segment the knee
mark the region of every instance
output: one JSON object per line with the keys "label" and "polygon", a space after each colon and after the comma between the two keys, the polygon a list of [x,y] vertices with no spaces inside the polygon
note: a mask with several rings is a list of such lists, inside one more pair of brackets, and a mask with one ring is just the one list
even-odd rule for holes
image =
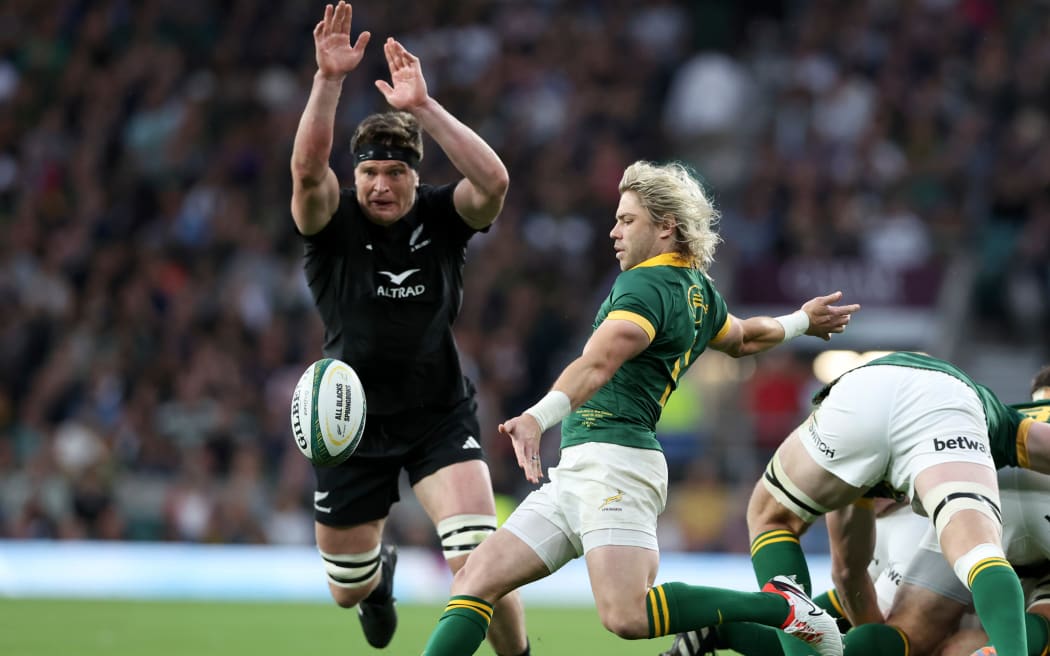
{"label": "knee", "polygon": [[382,563],[379,544],[373,549],[363,553],[349,554],[335,554],[320,552],[328,580],[330,594],[337,605],[343,608],[351,608],[367,597],[380,582]]}
{"label": "knee", "polygon": [[469,557],[461,557],[448,560],[449,566],[454,575],[451,590],[453,595],[469,595],[485,599],[494,603],[517,587],[517,570],[513,565],[509,566],[498,549],[494,549],[492,543],[486,541],[470,552]]}
{"label": "knee", "polygon": [[483,568],[478,567],[472,563],[468,561],[457,568],[453,568],[453,582],[451,588],[452,594],[466,594],[476,596],[482,596],[485,581],[483,573]]}
{"label": "knee", "polygon": [[468,595],[484,599],[494,604],[514,590],[515,586],[504,579],[493,566],[488,566],[481,560],[472,558],[458,569],[454,571],[451,594],[456,595]]}
{"label": "knee", "polygon": [[644,613],[633,612],[623,608],[607,609],[600,612],[600,618],[603,625],[607,630],[621,638],[630,640],[641,639],[646,639],[650,637],[648,620]]}
{"label": "knee", "polygon": [[770,503],[758,508],[753,509],[749,508],[746,518],[747,525],[752,529],[756,529],[760,532],[777,529],[786,529],[799,536],[808,526],[808,522],[780,504],[777,500],[770,499]]}
{"label": "knee", "polygon": [[799,536],[808,526],[808,522],[790,509],[783,505],[763,488],[757,488],[747,509],[746,522],[752,536],[773,530],[788,530]]}
{"label": "knee", "polygon": [[456,569],[453,570],[453,580],[451,588],[453,592],[457,592],[470,586],[472,575],[472,569],[465,564]]}

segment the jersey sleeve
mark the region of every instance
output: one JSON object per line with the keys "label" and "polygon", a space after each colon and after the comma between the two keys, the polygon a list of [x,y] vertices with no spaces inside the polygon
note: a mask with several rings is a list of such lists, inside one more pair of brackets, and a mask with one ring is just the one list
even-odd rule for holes
{"label": "jersey sleeve", "polygon": [[726,302],[720,293],[713,284],[708,284],[707,288],[710,295],[709,308],[707,315],[711,320],[711,336],[708,340],[708,342],[716,340],[722,337],[729,331],[731,324],[731,319]]}
{"label": "jersey sleeve", "polygon": [[306,243],[308,251],[313,250],[323,251],[332,248],[340,247],[348,241],[351,222],[350,218],[352,209],[350,203],[356,204],[356,197],[353,190],[343,188],[340,193],[340,203],[332,217],[324,227],[316,233],[309,235],[299,234]]}
{"label": "jersey sleeve", "polygon": [[611,292],[609,311],[603,320],[613,319],[630,321],[644,330],[652,343],[664,323],[666,304],[661,288],[652,280],[642,272],[625,272],[618,277]]}
{"label": "jersey sleeve", "polygon": [[434,222],[434,229],[448,236],[452,242],[466,243],[478,231],[467,224],[455,208],[454,199],[454,193],[458,182],[439,186],[421,185],[419,189],[420,205],[426,220]]}
{"label": "jersey sleeve", "polygon": [[1044,400],[1019,404],[1012,404],[1007,407],[1010,412],[1015,413],[1016,428],[1014,441],[1015,445],[1015,459],[1011,459],[1010,464],[1019,466],[1026,469],[1031,468],[1031,464],[1028,446],[1028,434],[1031,427],[1034,422],[1050,423],[1050,401]]}
{"label": "jersey sleeve", "polygon": [[1018,404],[1010,404],[1008,407],[1020,412],[1023,416],[1032,420],[1045,423],[1050,423],[1050,400],[1029,402]]}

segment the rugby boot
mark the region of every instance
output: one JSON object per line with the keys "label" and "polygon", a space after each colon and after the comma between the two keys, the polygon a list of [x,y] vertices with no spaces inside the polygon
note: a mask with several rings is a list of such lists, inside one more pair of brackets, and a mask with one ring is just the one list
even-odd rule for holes
{"label": "rugby boot", "polygon": [[376,588],[363,600],[358,605],[358,614],[366,640],[373,647],[379,649],[385,648],[390,642],[397,628],[397,616],[393,591],[393,577],[397,561],[397,548],[393,545],[383,545],[380,550],[381,568],[381,579]]}
{"label": "rugby boot", "polygon": [[791,578],[784,576],[776,576],[763,587],[762,591],[778,594],[786,600],[790,607],[790,613],[784,624],[780,627],[784,632],[802,640],[817,649],[821,656],[842,656],[843,652],[842,642],[836,621],[824,610],[815,604],[805,593],[802,587]]}
{"label": "rugby boot", "polygon": [[697,631],[690,631],[677,634],[669,650],[661,653],[660,656],[713,656],[716,652],[716,635],[714,630],[707,626]]}

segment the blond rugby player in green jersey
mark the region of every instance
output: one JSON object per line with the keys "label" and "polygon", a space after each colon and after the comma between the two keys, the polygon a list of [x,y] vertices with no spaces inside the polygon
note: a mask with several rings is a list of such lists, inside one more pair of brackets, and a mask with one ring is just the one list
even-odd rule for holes
{"label": "blond rugby player in green jersey", "polygon": [[676,583],[653,587],[659,559],[655,525],[667,497],[667,465],[654,433],[662,407],[681,376],[708,346],[737,357],[761,352],[804,333],[826,339],[845,328],[857,305],[834,306],[842,293],[812,299],[790,316],[734,318],[707,274],[718,238],[713,229],[714,209],[697,181],[681,166],[637,162],[627,168],[620,184],[621,199],[610,236],[622,271],[596,317],[594,331],[580,356],[563,371],[546,397],[519,416],[506,421],[499,429],[511,438],[519,464],[528,480],[537,484],[543,476],[539,442],[545,430],[563,421],[560,464],[550,470],[550,481],[528,496],[502,527],[472,554],[455,578],[450,601],[426,647],[425,656],[461,656],[474,653],[485,636],[494,604],[504,595],[529,582],[547,576],[575,558],[585,556],[599,615],[606,629],[626,639],[654,638],[724,620],[748,620],[772,625],[817,644],[827,640],[832,650],[840,639],[833,619],[822,611],[811,615],[795,609],[814,607],[797,586],[786,580],[772,582],[766,592],[717,591],[725,603],[696,612],[697,602],[716,590]]}

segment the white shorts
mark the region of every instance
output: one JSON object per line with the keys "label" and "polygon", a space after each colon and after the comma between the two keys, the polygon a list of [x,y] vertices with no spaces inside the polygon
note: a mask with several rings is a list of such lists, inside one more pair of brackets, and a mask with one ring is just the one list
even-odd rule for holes
{"label": "white shorts", "polygon": [[1015,566],[1033,565],[1050,559],[1050,520],[1046,517],[1050,509],[1050,476],[1026,469],[1007,467],[998,472],[1003,525],[1002,543],[1007,559]]}
{"label": "white shorts", "polygon": [[909,505],[904,505],[890,513],[876,519],[876,539],[872,562],[868,568],[869,575],[873,580],[879,607],[883,614],[888,614],[904,574],[919,548],[922,540],[930,524],[930,520],[914,513]]}
{"label": "white shorts", "polygon": [[844,375],[799,429],[799,436],[811,457],[826,470],[855,487],[868,488],[885,480],[897,491],[911,496],[915,475],[932,466],[949,462],[969,462],[994,468],[983,407],[975,391],[957,378],[940,372],[899,366],[876,365],[856,369]]}
{"label": "white shorts", "polygon": [[666,505],[668,480],[666,460],[662,451],[626,447],[608,443],[586,443],[563,449],[559,465],[548,470],[549,482],[528,495],[502,526],[532,547],[552,573],[568,562],[599,546],[634,546],[658,551],[656,534],[657,518]]}

